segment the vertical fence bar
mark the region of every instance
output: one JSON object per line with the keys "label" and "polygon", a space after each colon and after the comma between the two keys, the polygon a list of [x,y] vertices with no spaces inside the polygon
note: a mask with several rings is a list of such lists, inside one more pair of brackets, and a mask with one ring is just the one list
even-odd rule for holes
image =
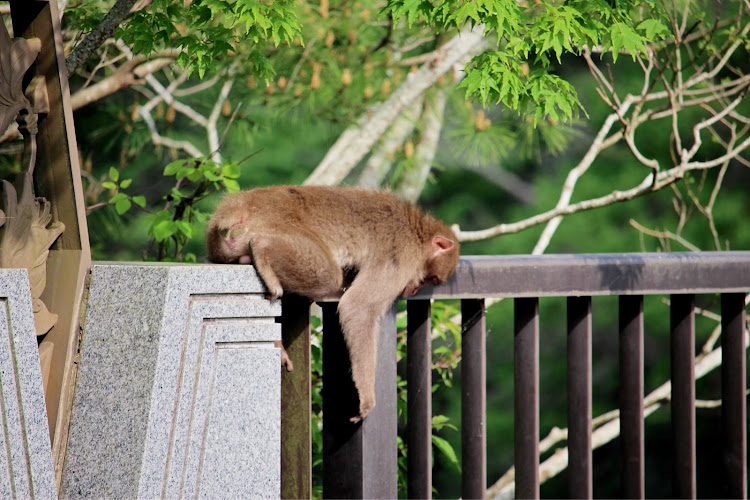
{"label": "vertical fence bar", "polygon": [[592,400],[591,377],[592,373],[591,356],[592,325],[591,320],[591,297],[568,297],[567,302],[568,335],[567,340],[567,394],[569,462],[568,471],[568,491],[570,498],[593,498],[592,461],[592,430]]}
{"label": "vertical fence bar", "polygon": [[462,327],[462,343],[461,380],[462,394],[462,497],[474,499],[485,498],[486,493],[486,346],[485,306],[483,299],[466,299],[461,301]]}
{"label": "vertical fence bar", "polygon": [[281,499],[289,499],[312,498],[311,474],[311,409],[310,405],[311,387],[310,358],[310,301],[304,298],[286,294],[282,299],[282,336],[285,348],[295,369],[291,372],[283,371],[281,385]]}
{"label": "vertical fence bar", "polygon": [[516,298],[514,303],[514,442],[516,487],[515,498],[539,498],[539,475],[538,471],[539,459],[539,325],[537,298]]}
{"label": "vertical fence bar", "polygon": [[375,390],[376,404],[362,423],[363,435],[364,492],[363,498],[369,499],[398,498],[397,429],[398,422],[397,395],[397,354],[396,305],[395,301],[380,321],[379,336],[377,346],[378,353]]}
{"label": "vertical fence bar", "polygon": [[354,424],[348,420],[359,412],[358,395],[351,378],[349,355],[340,327],[335,303],[325,303],[323,307],[323,399],[324,413],[323,436],[323,497],[328,498],[397,498],[397,424],[395,303],[381,320],[377,348],[378,361],[376,375],[376,405],[362,422]]}
{"label": "vertical fence bar", "polygon": [[430,499],[432,491],[431,462],[431,306],[430,300],[412,300],[407,302],[407,463],[408,481],[407,490],[408,498],[417,499]]}
{"label": "vertical fence bar", "polygon": [[745,391],[746,385],[745,338],[745,306],[743,294],[722,294],[721,299],[722,329],[722,365],[721,369],[722,403],[721,414],[723,441],[723,457],[726,474],[725,483],[727,498],[747,498],[746,415],[746,398]]}
{"label": "vertical fence bar", "polygon": [[337,311],[337,303],[321,303],[323,315],[323,385],[322,394],[324,415],[323,428],[323,498],[363,498],[363,475],[361,425],[352,423],[348,420],[359,411],[357,391],[351,378],[351,366],[348,351],[340,327]]}
{"label": "vertical fence bar", "polygon": [[673,498],[696,498],[696,451],[695,418],[695,386],[694,353],[695,349],[694,295],[672,295],[670,311],[671,337],[671,377],[672,383],[671,414],[673,441]]}
{"label": "vertical fence bar", "polygon": [[619,360],[620,370],[619,374],[621,429],[621,449],[622,465],[621,475],[623,498],[645,498],[644,465],[644,435],[643,402],[644,383],[643,368],[643,297],[639,295],[619,297],[619,315],[620,337]]}

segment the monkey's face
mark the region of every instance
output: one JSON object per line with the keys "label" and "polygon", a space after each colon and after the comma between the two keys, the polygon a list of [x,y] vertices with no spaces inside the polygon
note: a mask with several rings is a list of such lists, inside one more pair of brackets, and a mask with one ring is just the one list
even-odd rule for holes
{"label": "monkey's face", "polygon": [[401,294],[402,297],[407,297],[411,296],[415,294],[424,286],[428,284],[437,285],[442,283],[438,277],[433,275],[434,276],[429,276],[417,282],[410,284],[405,288]]}

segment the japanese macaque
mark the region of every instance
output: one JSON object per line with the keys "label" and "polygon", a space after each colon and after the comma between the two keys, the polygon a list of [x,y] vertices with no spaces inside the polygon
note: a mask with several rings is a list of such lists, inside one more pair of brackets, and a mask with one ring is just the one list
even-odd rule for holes
{"label": "japanese macaque", "polygon": [[[415,294],[424,284],[441,284],[450,277],[458,263],[459,245],[456,237],[448,226],[414,206],[385,193],[354,188],[311,186],[303,187],[277,186],[230,194],[220,204],[208,224],[207,241],[209,260],[220,263],[253,264],[268,290],[268,298],[273,300],[287,293],[302,295],[313,300],[340,295],[338,310],[342,329],[350,355],[353,379],[359,395],[359,414],[350,420],[362,420],[375,405],[374,382],[376,370],[376,345],[379,320],[396,298]],[[292,366],[282,352],[282,361],[289,371]]]}

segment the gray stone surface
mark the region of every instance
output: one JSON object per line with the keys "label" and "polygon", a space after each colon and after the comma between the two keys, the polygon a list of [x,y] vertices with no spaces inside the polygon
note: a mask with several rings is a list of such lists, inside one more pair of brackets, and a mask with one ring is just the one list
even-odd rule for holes
{"label": "gray stone surface", "polygon": [[281,313],[280,303],[263,299],[264,288],[251,266],[197,265],[94,264],[61,491],[62,497],[270,498],[280,495],[280,352],[272,343],[280,337],[280,326],[274,320]]}
{"label": "gray stone surface", "polygon": [[45,402],[28,277],[26,269],[0,269],[0,430],[0,498],[53,498],[57,497]]}

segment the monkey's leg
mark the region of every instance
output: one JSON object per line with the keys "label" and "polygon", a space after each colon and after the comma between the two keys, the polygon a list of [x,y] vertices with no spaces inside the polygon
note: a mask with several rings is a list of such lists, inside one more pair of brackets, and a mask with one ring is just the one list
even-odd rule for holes
{"label": "monkey's leg", "polygon": [[252,252],[252,260],[258,272],[269,290],[269,298],[275,299],[281,296],[284,292],[293,293],[314,299],[333,294],[340,290],[343,282],[343,273],[328,249],[312,235],[300,230],[287,229],[282,232],[255,234],[249,239]]}
{"label": "monkey's leg", "polygon": [[375,382],[377,362],[377,339],[379,332],[379,321],[388,308],[400,293],[402,284],[394,280],[388,280],[389,274],[379,270],[361,271],[350,287],[342,296],[338,308],[342,329],[349,351],[352,369],[352,378],[359,394],[360,412],[350,420],[356,422],[364,418],[375,405]]}

